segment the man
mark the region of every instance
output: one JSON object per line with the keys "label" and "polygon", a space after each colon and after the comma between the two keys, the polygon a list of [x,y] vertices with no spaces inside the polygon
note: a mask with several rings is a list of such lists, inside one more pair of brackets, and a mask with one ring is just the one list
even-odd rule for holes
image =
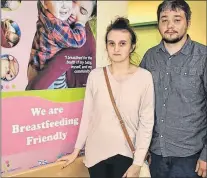
{"label": "man", "polygon": [[191,15],[191,11],[189,5],[183,0],[164,0],[159,6],[157,11],[158,21],[158,28],[162,38],[161,43],[147,51],[140,65],[142,67],[148,70],[152,73],[154,82],[156,98],[155,111],[155,123],[152,141],[150,146],[151,158],[150,170],[152,178],[187,178],[206,177],[207,145],[206,141],[207,123],[207,57],[206,46],[191,40],[187,32],[190,25]]}

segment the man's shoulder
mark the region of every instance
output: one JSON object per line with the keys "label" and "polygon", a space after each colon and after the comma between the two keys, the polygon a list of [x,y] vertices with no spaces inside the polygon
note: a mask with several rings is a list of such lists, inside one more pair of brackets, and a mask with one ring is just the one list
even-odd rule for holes
{"label": "man's shoulder", "polygon": [[148,55],[154,53],[158,51],[160,47],[160,44],[157,45],[152,47],[147,50],[145,54]]}
{"label": "man's shoulder", "polygon": [[156,60],[155,55],[156,57],[156,53],[159,51],[160,45],[160,44],[157,45],[152,47],[147,50],[144,55],[140,64],[141,67],[145,68],[148,66],[146,65],[152,62],[150,61]]}
{"label": "man's shoulder", "polygon": [[196,41],[192,41],[194,47],[193,51],[195,55],[206,55],[207,53],[207,46]]}

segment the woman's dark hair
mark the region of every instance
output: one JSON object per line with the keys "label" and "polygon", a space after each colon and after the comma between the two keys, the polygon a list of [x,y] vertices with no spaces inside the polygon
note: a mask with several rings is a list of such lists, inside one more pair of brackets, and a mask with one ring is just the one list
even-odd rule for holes
{"label": "woman's dark hair", "polygon": [[[125,30],[129,32],[131,36],[131,45],[135,45],[136,46],[137,40],[136,34],[130,25],[130,21],[126,18],[122,17],[118,17],[114,22],[110,22],[112,23],[107,27],[106,35],[105,36],[105,42],[107,45],[107,40],[109,32],[113,30]],[[133,53],[135,49],[135,47],[131,53]]]}
{"label": "woman's dark hair", "polygon": [[97,0],[93,0],[93,10],[91,16],[92,17],[96,17],[97,15]]}
{"label": "woman's dark hair", "polygon": [[157,11],[157,15],[158,23],[160,18],[160,13],[164,11],[169,9],[170,10],[177,11],[175,10],[180,9],[184,11],[187,22],[191,20],[191,10],[189,6],[185,1],[186,0],[164,0],[158,7]]}

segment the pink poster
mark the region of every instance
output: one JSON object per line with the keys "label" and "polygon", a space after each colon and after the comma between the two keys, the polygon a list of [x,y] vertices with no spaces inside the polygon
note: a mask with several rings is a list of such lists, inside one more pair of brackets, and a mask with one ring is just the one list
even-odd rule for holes
{"label": "pink poster", "polygon": [[64,1],[42,0],[27,1],[15,0],[1,0],[1,56],[1,90],[4,92],[34,90],[59,89],[85,87],[88,75],[93,68],[95,68],[96,62],[96,20],[97,8],[96,1]]}
{"label": "pink poster", "polygon": [[40,90],[35,93],[31,91],[25,92],[19,92],[14,98],[12,95],[4,94],[2,96],[2,137],[2,153],[1,162],[3,175],[9,173],[17,172],[53,162],[62,156],[72,151],[76,140],[81,119],[84,89],[81,88],[73,90],[62,90],[60,94],[54,90],[50,90],[47,95],[42,91]]}

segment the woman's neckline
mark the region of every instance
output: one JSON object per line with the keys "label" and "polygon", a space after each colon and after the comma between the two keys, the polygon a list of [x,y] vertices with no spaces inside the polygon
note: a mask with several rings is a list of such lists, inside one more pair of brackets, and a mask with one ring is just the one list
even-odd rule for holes
{"label": "woman's neckline", "polygon": [[111,72],[109,67],[111,66],[109,65],[106,66],[107,72],[111,78],[115,81],[120,84],[124,83],[128,81],[135,76],[138,71],[139,71],[139,67],[137,67],[136,71],[130,74],[125,78],[121,80],[117,80],[113,75]]}

